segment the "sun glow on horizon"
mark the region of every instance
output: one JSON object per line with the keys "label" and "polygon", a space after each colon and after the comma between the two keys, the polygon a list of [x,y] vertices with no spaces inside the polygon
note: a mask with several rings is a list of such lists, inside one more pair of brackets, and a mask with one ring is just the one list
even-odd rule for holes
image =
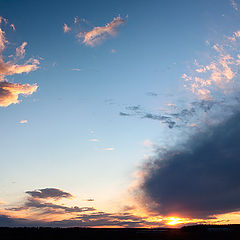
{"label": "sun glow on horizon", "polygon": [[177,225],[181,223],[183,223],[183,219],[176,217],[169,217],[168,220],[167,225],[174,226],[172,225]]}

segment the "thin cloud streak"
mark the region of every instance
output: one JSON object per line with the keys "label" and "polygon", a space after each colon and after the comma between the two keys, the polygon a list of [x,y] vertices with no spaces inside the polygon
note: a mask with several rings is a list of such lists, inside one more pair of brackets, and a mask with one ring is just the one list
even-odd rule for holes
{"label": "thin cloud streak", "polygon": [[77,34],[77,38],[82,41],[83,44],[93,47],[99,44],[108,37],[110,37],[116,35],[117,32],[117,28],[124,23],[126,21],[119,16],[115,18],[114,18],[112,22],[109,23],[102,27],[95,27],[91,30],[87,32],[81,32]]}

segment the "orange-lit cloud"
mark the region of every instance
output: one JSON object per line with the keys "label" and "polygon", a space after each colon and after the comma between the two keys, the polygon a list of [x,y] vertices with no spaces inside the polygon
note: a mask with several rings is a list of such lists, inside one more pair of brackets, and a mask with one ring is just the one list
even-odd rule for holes
{"label": "orange-lit cloud", "polygon": [[67,27],[67,24],[64,23],[63,29],[64,33],[66,33],[70,31],[71,31],[71,29],[68,25]]}
{"label": "orange-lit cloud", "polygon": [[234,52],[236,45],[239,45],[240,41],[240,31],[236,31],[222,43],[213,44],[212,49],[214,53],[210,60],[209,64],[201,65],[195,60],[194,64],[196,69],[190,74],[183,74],[182,77],[185,81],[185,87],[189,88],[191,91],[202,99],[213,99],[216,92],[220,92],[223,94],[228,93],[236,89],[236,82],[238,82],[239,77],[238,68],[240,64],[240,55]]}
{"label": "orange-lit cloud", "polygon": [[27,42],[23,42],[17,49],[16,47],[16,56],[22,58],[24,57],[25,53],[25,48],[27,44]]}
{"label": "orange-lit cloud", "polygon": [[[20,102],[18,98],[20,94],[25,96],[30,95],[36,91],[38,87],[36,84],[31,85],[29,84],[11,83],[7,81],[6,77],[16,74],[28,73],[37,69],[38,69],[39,62],[37,59],[29,58],[25,63],[21,64],[16,64],[16,58],[20,58],[20,59],[24,58],[25,52],[25,48],[28,42],[23,42],[16,50],[16,56],[15,61],[3,61],[3,52],[5,49],[8,42],[5,36],[5,32],[0,27],[0,107],[6,107],[11,104],[15,104]],[[0,25],[3,21],[7,25],[7,20],[0,16]],[[15,30],[14,24],[9,25]]]}
{"label": "orange-lit cloud", "polygon": [[4,82],[0,82],[0,107],[6,107],[10,105],[11,104],[16,104],[20,102],[19,98],[18,100],[19,95],[23,95],[27,96],[32,94],[36,91],[38,87],[36,84],[32,85],[28,84],[10,83],[11,82],[2,81]]}
{"label": "orange-lit cloud", "polygon": [[81,32],[77,34],[77,38],[81,40],[83,44],[93,47],[100,43],[105,39],[110,36],[114,36],[118,30],[116,29],[126,21],[119,16],[115,18],[114,18],[112,22],[109,23],[102,27],[95,27],[91,30],[87,32]]}
{"label": "orange-lit cloud", "polygon": [[29,123],[28,122],[28,120],[22,120],[18,123],[23,124]]}

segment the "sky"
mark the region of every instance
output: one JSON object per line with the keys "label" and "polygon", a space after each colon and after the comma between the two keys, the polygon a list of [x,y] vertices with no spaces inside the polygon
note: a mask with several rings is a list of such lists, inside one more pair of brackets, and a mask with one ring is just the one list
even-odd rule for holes
{"label": "sky", "polygon": [[240,223],[240,179],[239,175],[240,165],[240,111],[240,70],[240,0],[190,1],[164,0],[100,1],[54,0],[48,1],[12,0],[0,2],[0,129],[1,133],[0,192],[0,226],[117,227],[166,227],[208,223],[217,224]]}

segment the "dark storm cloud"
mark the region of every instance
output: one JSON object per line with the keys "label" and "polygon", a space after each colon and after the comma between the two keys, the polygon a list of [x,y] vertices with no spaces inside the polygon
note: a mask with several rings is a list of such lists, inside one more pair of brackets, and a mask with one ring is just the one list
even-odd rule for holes
{"label": "dark storm cloud", "polygon": [[71,194],[63,191],[59,189],[53,188],[47,188],[43,189],[40,189],[32,191],[25,192],[34,198],[51,198],[56,199],[67,198],[71,198],[72,196]]}
{"label": "dark storm cloud", "polygon": [[187,142],[165,153],[157,152],[156,156],[148,164],[142,171],[144,176],[140,190],[146,206],[157,214],[161,214],[167,216],[174,214],[179,216],[196,217],[200,218],[223,213],[240,210],[240,117],[240,113],[238,112],[220,124],[214,127],[208,129],[204,132],[198,133],[189,138]]}

